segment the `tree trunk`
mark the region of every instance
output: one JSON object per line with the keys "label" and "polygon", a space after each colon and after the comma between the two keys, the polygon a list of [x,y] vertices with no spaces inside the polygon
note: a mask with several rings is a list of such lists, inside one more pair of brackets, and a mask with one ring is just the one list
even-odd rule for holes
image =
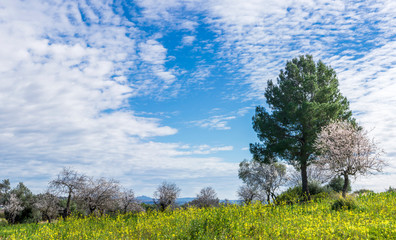
{"label": "tree trunk", "polygon": [[344,183],[342,191],[342,195],[344,199],[346,196],[347,191],[349,183],[349,181],[348,174],[344,174],[343,177],[344,175]]}
{"label": "tree trunk", "polygon": [[44,214],[48,221],[48,223],[51,223],[51,216],[50,218],[49,214]]}
{"label": "tree trunk", "polygon": [[65,218],[70,215],[70,211],[71,195],[71,191],[69,191],[68,199],[67,200],[66,209],[64,211],[63,217]]}
{"label": "tree trunk", "polygon": [[271,197],[273,202],[275,202],[276,198],[276,195],[273,193],[271,193]]}
{"label": "tree trunk", "polygon": [[304,161],[301,165],[301,171],[302,183],[302,187],[303,199],[306,200],[310,200],[310,196],[308,186],[307,166],[307,165]]}

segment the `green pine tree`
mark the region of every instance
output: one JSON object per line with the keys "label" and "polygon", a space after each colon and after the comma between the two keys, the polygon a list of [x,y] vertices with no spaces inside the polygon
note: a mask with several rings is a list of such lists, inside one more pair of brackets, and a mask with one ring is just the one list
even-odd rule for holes
{"label": "green pine tree", "polygon": [[322,127],[326,125],[333,120],[339,119],[352,121],[351,116],[352,116],[347,99],[340,94],[338,80],[335,72],[331,67],[327,66],[321,61],[315,63],[311,55],[305,55],[287,62],[284,70],[281,70],[276,85],[269,79],[265,93],[268,108],[257,106],[255,115],[253,117],[253,126],[261,143],[250,144],[250,150],[255,160],[267,163],[280,160],[283,160],[293,165],[297,170],[301,171],[303,195],[309,196],[307,173],[307,167],[311,164],[315,157],[315,150],[313,146],[315,140]]}

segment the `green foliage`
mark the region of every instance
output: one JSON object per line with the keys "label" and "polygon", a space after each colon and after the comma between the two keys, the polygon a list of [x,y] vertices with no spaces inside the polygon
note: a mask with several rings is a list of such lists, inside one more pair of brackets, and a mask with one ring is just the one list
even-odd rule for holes
{"label": "green foliage", "polygon": [[8,225],[8,222],[7,221],[0,218],[0,227],[4,227]]}
{"label": "green foliage", "polygon": [[190,208],[161,212],[157,211],[134,214],[119,215],[115,217],[104,216],[100,217],[91,216],[83,218],[70,217],[65,221],[61,220],[51,224],[22,224],[5,226],[0,228],[0,239],[45,239],[49,240],[58,239],[184,239],[333,239],[396,239],[395,223],[396,219],[396,195],[391,193],[364,195],[354,199],[360,207],[345,211],[335,211],[331,210],[332,201],[325,201],[295,205],[285,205],[279,206],[259,204],[222,206],[215,208]]}
{"label": "green foliage", "polygon": [[341,210],[350,210],[358,208],[358,205],[355,199],[351,196],[347,196],[344,198],[345,197],[340,197],[333,202],[330,209],[338,211]]}
{"label": "green foliage", "polygon": [[[16,187],[9,192],[9,194],[15,194],[16,196],[21,202],[23,209],[20,213],[16,215],[15,219],[15,223],[26,223],[37,222],[41,220],[41,216],[39,211],[38,210],[34,208],[35,197],[31,191],[21,182],[16,186]],[[7,211],[5,211],[5,216],[8,221],[10,221],[10,217],[11,217]]]}
{"label": "green foliage", "polygon": [[8,192],[10,189],[10,183],[9,179],[4,179],[0,184],[0,205],[4,205],[8,196]]}
{"label": "green foliage", "polygon": [[[331,189],[337,192],[341,192],[343,189],[344,182],[344,178],[340,176],[335,176],[337,177],[332,178],[328,185],[327,186]],[[348,185],[347,192],[351,192],[352,188],[351,187],[351,183],[349,180]]]}
{"label": "green foliage", "polygon": [[[83,206],[79,206],[76,201],[71,200],[70,205],[70,213],[77,216],[81,216],[86,215],[85,210],[84,211]],[[60,204],[61,209],[66,209],[67,203],[67,198],[64,198],[59,201],[59,206]]]}
{"label": "green foliage", "polygon": [[374,194],[374,191],[367,189],[362,189],[354,191],[354,193],[359,195],[366,194]]}
{"label": "green foliage", "polygon": [[264,107],[258,106],[253,117],[253,126],[261,143],[250,144],[250,150],[253,155],[253,159],[259,161],[267,163],[281,159],[287,161],[301,171],[303,176],[302,182],[303,187],[307,186],[308,180],[306,174],[306,167],[313,161],[316,151],[314,147],[315,140],[322,127],[326,125],[330,122],[337,119],[347,120],[351,120],[351,113],[347,99],[341,95],[335,71],[331,67],[327,66],[321,61],[315,63],[311,55],[305,55],[287,62],[285,70],[281,70],[276,85],[272,80],[268,80],[265,96],[271,112]]}
{"label": "green foliage", "polygon": [[333,198],[333,194],[330,192],[321,192],[314,195],[311,195],[311,200],[314,202],[320,202],[325,201],[329,199],[332,199]]}
{"label": "green foliage", "polygon": [[157,206],[155,204],[141,203],[140,205],[142,206],[145,211],[149,212],[157,210]]}
{"label": "green foliage", "polygon": [[294,204],[300,202],[302,195],[302,193],[301,186],[297,186],[290,188],[280,194],[276,199],[275,204]]}
{"label": "green foliage", "polygon": [[[293,204],[304,201],[305,199],[301,186],[302,185],[298,185],[290,188],[280,194],[276,199],[276,204]],[[331,190],[329,190],[329,188],[321,186],[318,182],[309,182],[308,184],[308,188],[311,195],[311,199],[315,201],[319,201],[327,198],[331,196]]]}
{"label": "green foliage", "polygon": [[387,192],[392,193],[396,193],[396,188],[394,188],[390,186],[386,191]]}

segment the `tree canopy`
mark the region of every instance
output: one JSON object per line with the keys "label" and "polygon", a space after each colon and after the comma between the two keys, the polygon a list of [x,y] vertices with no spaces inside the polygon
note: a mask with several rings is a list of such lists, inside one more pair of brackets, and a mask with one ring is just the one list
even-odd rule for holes
{"label": "tree canopy", "polygon": [[311,55],[307,55],[295,58],[287,62],[284,70],[281,70],[276,84],[271,80],[268,81],[265,95],[268,107],[257,106],[255,115],[253,117],[253,127],[257,134],[260,143],[255,143],[250,145],[250,150],[253,155],[253,159],[260,162],[269,163],[274,161],[283,160],[291,164],[297,169],[301,171],[303,193],[309,196],[307,174],[307,166],[311,164],[315,157],[315,152],[314,143],[316,138],[322,127],[334,120],[339,119],[352,121],[352,116],[347,99],[340,93],[338,80],[335,72],[331,67],[327,66],[321,61],[315,63]]}
{"label": "tree canopy", "polygon": [[350,122],[333,122],[323,128],[315,142],[315,146],[321,152],[317,159],[317,164],[324,169],[344,177],[344,184],[342,190],[343,197],[345,197],[348,188],[349,180],[349,176],[353,176],[369,174],[375,171],[381,171],[385,163],[380,157],[382,151],[373,140],[368,137],[368,132],[349,123]]}

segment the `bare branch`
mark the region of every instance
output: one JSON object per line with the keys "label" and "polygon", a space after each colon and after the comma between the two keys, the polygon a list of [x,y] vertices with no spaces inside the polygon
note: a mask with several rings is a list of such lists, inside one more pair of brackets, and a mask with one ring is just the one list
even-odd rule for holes
{"label": "bare branch", "polygon": [[385,164],[385,162],[379,156],[384,152],[380,149],[379,149],[375,142],[368,137],[368,133],[362,129],[358,128],[347,122],[334,122],[323,128],[318,137],[315,143],[315,147],[319,150],[320,154],[317,159],[316,163],[321,168],[342,176],[344,177],[345,183],[344,182],[343,196],[345,196],[348,183],[348,176],[354,176],[371,174],[374,172],[380,172]]}
{"label": "bare branch", "polygon": [[154,193],[154,202],[158,207],[161,211],[163,211],[167,208],[171,206],[175,205],[177,197],[179,196],[181,190],[175,185],[177,184],[171,183],[163,182],[157,189]]}

